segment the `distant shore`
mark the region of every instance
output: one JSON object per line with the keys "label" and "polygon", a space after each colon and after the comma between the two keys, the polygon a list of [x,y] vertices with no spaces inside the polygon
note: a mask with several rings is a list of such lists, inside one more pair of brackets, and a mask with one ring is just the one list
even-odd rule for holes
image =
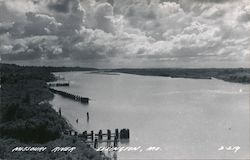
{"label": "distant shore", "polygon": [[125,68],[123,69],[114,69],[107,71],[110,72],[114,72],[132,74],[140,75],[155,76],[159,76],[175,78],[181,78],[202,79],[210,79],[214,78],[219,79],[230,82],[246,84],[250,84],[250,68],[204,68],[198,69],[200,68],[194,69],[174,68],[168,68],[142,69],[131,69]]}

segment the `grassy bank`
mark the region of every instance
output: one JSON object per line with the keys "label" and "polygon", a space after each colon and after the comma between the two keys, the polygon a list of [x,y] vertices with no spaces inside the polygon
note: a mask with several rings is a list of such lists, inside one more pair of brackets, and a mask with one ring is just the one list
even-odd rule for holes
{"label": "grassy bank", "polygon": [[[62,71],[79,70],[79,68],[68,68],[60,67],[62,68],[44,67],[23,67],[15,65],[1,64],[0,67],[1,88],[0,93],[1,98],[0,105],[0,159],[56,159],[61,157],[67,159],[77,159],[78,157],[81,159],[101,159],[101,156],[96,152],[85,144],[74,137],[67,137],[61,133],[69,127],[65,119],[61,118],[48,102],[53,98],[53,94],[49,90],[46,82],[55,80],[55,78],[51,72],[58,71]],[[12,149],[17,146],[44,146],[49,148],[44,152],[11,152]],[[52,147],[75,146],[77,149],[71,153],[64,152],[52,153],[50,151]]]}

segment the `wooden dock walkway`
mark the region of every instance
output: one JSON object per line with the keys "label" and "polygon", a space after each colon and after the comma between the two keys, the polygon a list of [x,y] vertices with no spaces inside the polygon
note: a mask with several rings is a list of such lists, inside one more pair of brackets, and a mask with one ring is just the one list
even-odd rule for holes
{"label": "wooden dock walkway", "polygon": [[49,88],[50,91],[56,94],[58,94],[62,96],[73,100],[78,101],[82,103],[87,104],[89,103],[89,99],[88,97],[84,97],[77,95],[76,95],[62,91],[51,88]]}
{"label": "wooden dock walkway", "polygon": [[108,129],[106,133],[103,133],[102,129],[101,131],[100,129],[98,133],[94,133],[94,131],[91,131],[89,134],[87,131],[81,132],[83,133],[77,134],[79,133],[73,130],[70,130],[66,132],[63,133],[65,134],[75,136],[76,136],[82,139],[85,143],[89,144],[93,144],[94,148],[97,148],[99,143],[106,143],[110,145],[110,143],[113,143],[113,146],[116,147],[118,146],[118,142],[122,140],[129,140],[130,136],[129,129],[124,129],[118,130],[120,129],[115,129],[115,132],[113,133]]}
{"label": "wooden dock walkway", "polygon": [[69,81],[56,81],[54,82],[47,82],[47,85],[51,87],[55,87],[64,86],[69,86],[70,85]]}

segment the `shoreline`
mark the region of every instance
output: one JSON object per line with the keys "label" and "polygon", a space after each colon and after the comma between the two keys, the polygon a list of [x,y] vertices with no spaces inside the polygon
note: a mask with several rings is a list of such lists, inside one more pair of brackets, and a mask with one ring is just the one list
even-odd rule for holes
{"label": "shoreline", "polygon": [[[0,64],[1,75],[1,86],[0,127],[1,131],[0,136],[0,159],[32,159],[36,160],[45,159],[55,159],[64,157],[74,159],[80,158],[101,160],[103,156],[85,143],[81,141],[75,136],[68,136],[63,134],[64,131],[73,127],[66,118],[60,116],[54,108],[49,102],[55,97],[49,90],[46,82],[56,80],[51,71],[46,68],[40,67],[25,67],[21,66]],[[45,146],[49,148],[62,147],[77,147],[73,152],[65,155],[65,152],[57,152],[53,153],[49,150],[42,152],[12,152],[12,149],[19,146]]]}
{"label": "shoreline", "polygon": [[[151,76],[166,77],[174,79],[182,78],[186,79],[190,79],[205,80],[210,80],[214,79],[221,80],[225,82],[232,83],[236,83],[245,85],[249,85],[250,83],[250,68],[249,71],[247,73],[247,78],[246,82],[238,81],[227,80],[227,79],[214,76],[208,77],[201,77],[179,76],[160,75],[150,74],[136,73],[128,72],[118,71],[114,70],[104,71],[101,69],[98,71],[92,71],[86,74],[95,74],[112,75],[120,75],[122,73],[135,75],[144,76]],[[61,72],[52,72],[55,73],[66,73],[70,71],[63,71]],[[86,72],[84,71],[72,71],[75,72]],[[106,72],[108,73],[105,73]]]}
{"label": "shoreline", "polygon": [[146,69],[148,68],[142,69],[128,69],[124,68],[126,69],[113,69],[106,72],[114,72],[132,74],[136,75],[151,76],[169,77],[172,78],[180,78],[201,79],[210,79],[214,78],[222,80],[226,82],[238,83],[245,84],[250,84],[250,68],[233,68],[235,69],[229,68],[222,68],[224,69],[218,68],[207,69],[203,68],[191,69],[187,69],[175,68],[177,69],[170,68],[166,68]]}

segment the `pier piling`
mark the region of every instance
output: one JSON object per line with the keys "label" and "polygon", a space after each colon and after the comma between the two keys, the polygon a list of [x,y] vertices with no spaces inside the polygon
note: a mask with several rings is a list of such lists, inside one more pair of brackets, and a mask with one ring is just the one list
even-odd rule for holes
{"label": "pier piling", "polygon": [[107,132],[107,139],[110,140],[111,140],[111,130],[108,129]]}
{"label": "pier piling", "polygon": [[129,129],[122,129],[120,132],[120,139],[129,139]]}
{"label": "pier piling", "polygon": [[118,140],[119,136],[119,129],[115,129],[115,136]]}
{"label": "pier piling", "polygon": [[61,106],[59,109],[59,114],[61,117]]}
{"label": "pier piling", "polygon": [[87,136],[87,131],[84,131],[83,134],[83,138],[85,139],[89,138]]}
{"label": "pier piling", "polygon": [[94,138],[94,131],[91,131],[91,139],[93,142]]}
{"label": "pier piling", "polygon": [[87,112],[87,122],[89,122],[89,112]]}
{"label": "pier piling", "polygon": [[115,136],[114,141],[114,147],[118,147],[118,140]]}
{"label": "pier piling", "polygon": [[94,144],[94,148],[97,149],[98,147],[98,141],[99,140],[95,139]]}
{"label": "pier piling", "polygon": [[103,136],[102,134],[102,130],[99,130],[98,139],[101,140],[102,140]]}

